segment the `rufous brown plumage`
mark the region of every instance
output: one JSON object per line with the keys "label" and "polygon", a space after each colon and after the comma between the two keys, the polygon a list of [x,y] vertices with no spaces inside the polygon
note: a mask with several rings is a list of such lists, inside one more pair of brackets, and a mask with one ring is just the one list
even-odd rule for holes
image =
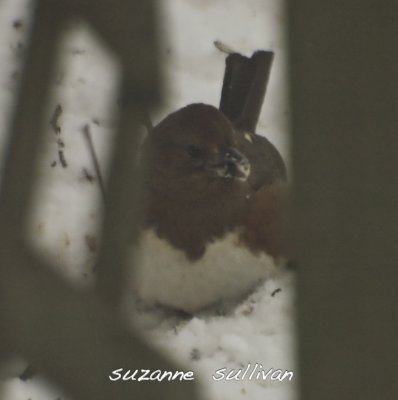
{"label": "rufous brown plumage", "polygon": [[143,146],[142,155],[148,166],[143,195],[144,214],[142,227],[136,247],[140,254],[133,283],[137,295],[146,302],[193,312],[216,303],[241,297],[256,285],[277,270],[276,260],[287,256],[287,186],[283,178],[259,184],[259,178],[254,182],[250,180],[251,160],[246,155],[237,131],[227,117],[213,106],[202,104],[192,104],[166,117],[148,136]]}

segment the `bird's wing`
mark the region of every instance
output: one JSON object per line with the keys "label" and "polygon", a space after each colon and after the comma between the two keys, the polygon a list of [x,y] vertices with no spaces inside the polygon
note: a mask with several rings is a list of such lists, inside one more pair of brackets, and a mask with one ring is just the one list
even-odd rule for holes
{"label": "bird's wing", "polygon": [[249,159],[251,166],[251,172],[249,178],[249,183],[254,191],[258,191],[262,186],[271,184],[278,181],[287,181],[287,173],[285,164],[283,159],[276,147],[265,137],[249,132],[238,131],[238,136],[239,148],[242,152]]}
{"label": "bird's wing", "polygon": [[251,207],[241,236],[242,241],[254,252],[264,252],[272,256],[277,259],[279,258],[286,259],[290,253],[288,229],[289,223],[288,200],[288,185],[283,180],[269,185],[265,185],[258,190],[253,197]]}

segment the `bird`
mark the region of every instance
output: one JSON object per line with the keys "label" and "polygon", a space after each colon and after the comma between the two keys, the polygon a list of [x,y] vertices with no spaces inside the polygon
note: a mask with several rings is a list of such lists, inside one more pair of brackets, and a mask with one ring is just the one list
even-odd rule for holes
{"label": "bird", "polygon": [[192,314],[207,308],[241,299],[259,284],[279,271],[288,252],[287,228],[288,222],[288,187],[283,173],[271,174],[273,179],[251,179],[254,166],[258,170],[254,154],[246,155],[247,149],[242,142],[244,135],[223,112],[211,105],[195,102],[168,115],[148,134],[142,146],[141,158],[146,166],[142,194],[142,215],[139,232],[133,247],[137,260],[133,268],[132,289],[139,300],[148,305],[160,306]]}

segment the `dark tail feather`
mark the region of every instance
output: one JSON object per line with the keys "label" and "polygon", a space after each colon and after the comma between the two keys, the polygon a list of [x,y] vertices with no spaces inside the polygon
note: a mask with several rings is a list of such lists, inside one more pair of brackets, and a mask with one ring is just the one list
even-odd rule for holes
{"label": "dark tail feather", "polygon": [[264,99],[271,69],[274,53],[270,51],[258,51],[253,54],[251,58],[243,56],[238,53],[233,53],[226,58],[226,65],[219,109],[232,121],[237,128],[251,132],[255,132]]}

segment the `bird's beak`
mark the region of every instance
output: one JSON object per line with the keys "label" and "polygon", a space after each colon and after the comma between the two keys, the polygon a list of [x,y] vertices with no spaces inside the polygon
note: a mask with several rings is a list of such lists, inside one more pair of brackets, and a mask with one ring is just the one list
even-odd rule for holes
{"label": "bird's beak", "polygon": [[246,181],[250,174],[250,163],[246,156],[234,147],[228,147],[217,155],[217,159],[216,162],[209,165],[208,169],[212,175],[219,178],[230,179],[237,179],[242,181]]}

